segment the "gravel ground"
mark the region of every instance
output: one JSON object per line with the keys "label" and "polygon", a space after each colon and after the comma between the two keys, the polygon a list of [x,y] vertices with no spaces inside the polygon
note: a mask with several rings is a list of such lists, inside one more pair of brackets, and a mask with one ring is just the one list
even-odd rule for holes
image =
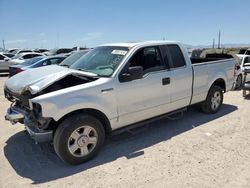
{"label": "gravel ground", "polygon": [[108,139],[103,149],[95,159],[79,166],[69,166],[60,161],[55,154],[51,145],[47,144],[37,145],[26,134],[22,125],[17,125],[13,126],[8,122],[4,120],[4,115],[6,110],[10,104],[3,96],[3,85],[7,77],[0,77],[0,129],[0,187],[78,187],[153,187],[231,187],[235,188],[237,187],[250,188],[250,118],[248,119],[250,112],[250,106],[249,99],[243,99],[241,91],[233,91],[225,94],[224,103],[220,112],[214,115],[208,115],[201,113],[197,108],[191,107],[185,114],[183,118],[175,121],[165,120],[161,120],[151,124],[148,128],[141,128],[140,131],[134,134],[122,134]]}

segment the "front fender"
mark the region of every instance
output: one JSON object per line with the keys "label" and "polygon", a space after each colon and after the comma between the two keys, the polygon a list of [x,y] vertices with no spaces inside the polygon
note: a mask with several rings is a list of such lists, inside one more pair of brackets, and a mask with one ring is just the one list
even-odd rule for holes
{"label": "front fender", "polygon": [[106,115],[108,119],[112,119],[117,117],[117,111],[112,100],[112,99],[105,100],[101,98],[94,96],[88,96],[84,95],[86,96],[80,96],[68,97],[63,99],[57,98],[58,99],[52,98],[54,99],[40,100],[33,99],[32,102],[38,103],[41,105],[42,109],[42,116],[45,117],[50,117],[57,121],[63,117],[64,116],[74,111],[82,109],[95,109],[100,111]]}

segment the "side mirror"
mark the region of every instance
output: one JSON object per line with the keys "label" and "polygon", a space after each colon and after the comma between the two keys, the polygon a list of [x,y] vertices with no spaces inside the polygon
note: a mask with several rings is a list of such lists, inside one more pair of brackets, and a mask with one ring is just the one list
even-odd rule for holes
{"label": "side mirror", "polygon": [[134,66],[136,67],[129,67],[126,71],[122,73],[119,77],[120,82],[128,82],[134,80],[141,79],[143,76],[143,67],[139,66]]}

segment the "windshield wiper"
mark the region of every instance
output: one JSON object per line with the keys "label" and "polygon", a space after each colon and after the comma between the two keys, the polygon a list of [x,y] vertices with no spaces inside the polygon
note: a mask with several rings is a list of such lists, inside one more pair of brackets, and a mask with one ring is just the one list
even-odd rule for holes
{"label": "windshield wiper", "polygon": [[86,70],[87,69],[79,68],[75,69],[77,70],[86,72],[90,72]]}
{"label": "windshield wiper", "polygon": [[69,68],[70,66],[66,64],[63,64],[59,66],[63,66]]}
{"label": "windshield wiper", "polygon": [[76,68],[76,70],[77,70],[89,73],[94,75],[99,76],[98,74],[94,73],[82,68]]}

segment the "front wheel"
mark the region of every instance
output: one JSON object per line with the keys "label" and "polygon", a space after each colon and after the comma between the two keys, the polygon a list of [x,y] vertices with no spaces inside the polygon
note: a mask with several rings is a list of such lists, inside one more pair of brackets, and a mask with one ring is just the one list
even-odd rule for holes
{"label": "front wheel", "polygon": [[57,154],[61,159],[67,163],[74,165],[80,164],[85,162],[93,158],[100,150],[104,142],[105,138],[105,132],[103,126],[99,120],[94,117],[89,115],[76,114],[69,117],[62,122],[57,129],[54,136],[54,148]]}
{"label": "front wheel", "polygon": [[223,102],[223,92],[221,88],[217,86],[212,86],[209,91],[207,96],[206,101],[204,101],[201,105],[202,111],[209,114],[213,114],[218,112]]}

